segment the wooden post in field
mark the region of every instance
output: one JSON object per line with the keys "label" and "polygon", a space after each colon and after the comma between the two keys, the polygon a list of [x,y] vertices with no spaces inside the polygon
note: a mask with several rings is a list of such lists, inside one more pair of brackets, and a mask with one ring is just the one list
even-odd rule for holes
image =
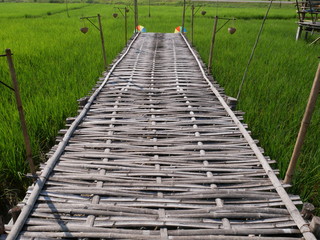
{"label": "wooden post in field", "polygon": [[285,184],[290,184],[295,170],[298,158],[300,154],[303,143],[306,135],[307,129],[310,123],[317,99],[320,89],[320,64],[319,64],[310,94],[308,102],[300,128],[299,133],[297,138],[292,156],[286,174],[284,181]]}
{"label": "wooden post in field", "polygon": [[210,49],[208,64],[208,73],[210,73],[212,65],[213,50],[214,46],[215,39],[217,26],[218,20],[218,16],[215,16],[214,24],[213,29],[212,39]]}
{"label": "wooden post in field", "polygon": [[183,35],[184,31],[185,19],[186,3],[186,0],[184,0],[183,7],[183,11],[182,24],[182,28],[181,32]]}
{"label": "wooden post in field", "polygon": [[12,54],[10,49],[6,49],[6,55],[10,71],[10,73],[12,81],[15,94],[16,101],[20,119],[24,140],[25,145],[26,149],[26,153],[27,159],[29,163],[30,170],[33,176],[35,176],[36,175],[35,168],[32,157],[32,153],[30,140],[27,129],[24,113],[21,99],[20,95],[19,86],[17,80],[14,66],[12,58]]}
{"label": "wooden post in field", "polygon": [[102,27],[101,18],[100,14],[97,15],[99,24],[99,29],[101,40],[102,46],[102,50],[104,62],[104,68],[107,69],[107,63],[106,54],[104,40],[103,30]]}
{"label": "wooden post in field", "polygon": [[134,0],[134,14],[135,28],[135,32],[137,32],[136,26],[137,27],[139,23],[138,22],[138,7],[137,0]]}
{"label": "wooden post in field", "polygon": [[191,23],[191,45],[193,45],[194,35],[194,8],[195,10],[194,3],[191,7],[192,12]]}

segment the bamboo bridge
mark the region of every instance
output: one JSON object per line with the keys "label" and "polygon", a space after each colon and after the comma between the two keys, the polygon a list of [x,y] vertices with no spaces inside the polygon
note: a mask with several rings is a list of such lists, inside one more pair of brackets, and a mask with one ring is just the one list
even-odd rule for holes
{"label": "bamboo bridge", "polygon": [[57,144],[51,151],[48,161],[43,165],[37,181],[30,187],[22,204],[22,210],[14,225],[6,225],[7,240],[18,239],[136,239],[156,240],[229,239],[271,240],[316,239],[295,205],[302,203],[299,197],[287,193],[277,175],[278,171],[271,168],[273,161],[266,157],[241,122],[243,113],[231,111],[222,89],[208,76],[200,59],[182,34],[143,33],[136,35],[95,89],[79,112],[78,116],[72,120]]}

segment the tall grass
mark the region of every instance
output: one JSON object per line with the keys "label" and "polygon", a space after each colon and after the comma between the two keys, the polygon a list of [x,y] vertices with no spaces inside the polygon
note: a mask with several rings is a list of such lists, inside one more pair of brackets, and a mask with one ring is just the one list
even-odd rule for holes
{"label": "tall grass", "polygon": [[[80,17],[101,14],[106,42],[108,63],[124,48],[123,18],[120,13],[117,19],[112,18],[112,13],[117,10],[112,7],[123,7],[122,5],[82,4],[74,5],[75,10],[70,11],[70,19],[63,11],[65,4],[11,4],[5,4],[0,16],[2,27],[0,33],[0,49],[12,48],[32,143],[33,152],[37,163],[44,161],[44,154],[54,143],[54,139],[59,129],[63,127],[65,118],[76,115],[77,105],[76,100],[88,93],[103,70],[99,33],[90,23],[81,21]],[[254,137],[258,138],[267,155],[277,160],[282,178],[288,164],[318,60],[319,45],[309,46],[303,41],[295,42],[295,11],[292,5],[280,8],[278,5],[272,9],[251,66],[240,99],[239,108],[246,112],[245,119],[253,133]],[[215,78],[225,89],[228,95],[236,96],[245,66],[265,11],[265,5],[246,6],[242,4],[236,5],[214,4],[203,6],[208,13],[204,16],[198,13],[195,18],[195,35],[194,44],[204,60],[208,59],[208,52],[214,15],[237,18],[236,22],[230,22],[217,35],[214,54],[213,73]],[[14,204],[18,196],[22,198],[26,187],[29,183],[24,176],[27,171],[22,137],[18,117],[12,92],[1,85],[0,100],[0,178],[5,180],[1,182],[2,195],[6,195],[7,204]],[[319,192],[320,175],[319,167],[320,149],[318,131],[320,109],[318,103],[295,177],[293,191],[300,194],[304,200],[310,200],[320,207]],[[139,6],[139,23],[147,28],[148,32],[173,32],[175,27],[181,25],[182,7],[164,6],[151,6],[151,18],[148,17],[148,6]],[[0,79],[10,84],[9,75],[5,59],[0,58]],[[130,9],[128,33],[133,32],[133,13]],[[238,30],[234,35],[227,34],[227,27],[233,25]],[[190,32],[190,9],[188,9],[185,28]],[[89,27],[89,32],[84,35],[78,30],[85,25]],[[48,11],[56,11],[56,14],[48,15]],[[25,18],[25,14],[39,17]],[[225,22],[220,19],[219,27]],[[15,6],[18,10],[13,14]]]}
{"label": "tall grass", "polygon": [[[61,13],[66,11],[66,5],[64,4],[59,4],[43,3],[40,5],[36,3],[32,4],[33,3],[19,3],[19,4],[11,2],[2,2],[4,3],[0,3],[0,4],[2,11],[0,15],[0,19],[3,18],[22,18],[20,17],[28,18],[43,17],[47,15],[49,16],[55,14]],[[73,3],[75,4],[70,4],[69,9],[69,11],[71,11],[89,6],[88,4],[78,3]]]}

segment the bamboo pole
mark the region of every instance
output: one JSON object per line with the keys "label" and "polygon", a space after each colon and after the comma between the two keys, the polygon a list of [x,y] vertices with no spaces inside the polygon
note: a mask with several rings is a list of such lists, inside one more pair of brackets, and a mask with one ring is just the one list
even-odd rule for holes
{"label": "bamboo pole", "polygon": [[135,34],[137,31],[136,27],[138,26],[138,7],[137,0],[134,0],[134,14],[135,28]]}
{"label": "bamboo pole", "polygon": [[306,135],[307,129],[310,123],[317,99],[320,89],[320,65],[319,63],[318,67],[313,84],[310,94],[309,98],[304,115],[300,128],[291,159],[286,174],[284,181],[285,184],[290,184],[295,170],[299,155],[300,155],[302,146]]}
{"label": "bamboo pole", "polygon": [[210,52],[208,64],[208,72],[210,73],[212,65],[213,51],[215,39],[217,26],[218,20],[218,16],[215,16],[214,24],[213,29],[212,39],[211,41]]}
{"label": "bamboo pole", "polygon": [[104,62],[104,68],[107,69],[107,61],[105,47],[104,38],[103,31],[102,27],[101,18],[100,14],[97,15],[99,24],[99,29],[101,40],[102,46],[102,50]]}
{"label": "bamboo pole", "polygon": [[186,0],[184,0],[183,6],[183,10],[182,23],[182,28],[181,32],[183,35],[184,31],[185,19],[186,3]]}
{"label": "bamboo pole", "polygon": [[194,34],[194,8],[195,10],[194,3],[191,8],[192,12],[191,23],[191,43],[193,46]]}
{"label": "bamboo pole", "polygon": [[6,54],[9,67],[15,95],[17,106],[18,111],[23,134],[26,151],[27,160],[29,163],[30,170],[33,176],[37,175],[36,174],[35,167],[33,162],[31,144],[27,129],[27,128],[22,102],[20,95],[19,87],[18,82],[16,76],[14,65],[12,58],[12,54],[10,49],[6,49]]}

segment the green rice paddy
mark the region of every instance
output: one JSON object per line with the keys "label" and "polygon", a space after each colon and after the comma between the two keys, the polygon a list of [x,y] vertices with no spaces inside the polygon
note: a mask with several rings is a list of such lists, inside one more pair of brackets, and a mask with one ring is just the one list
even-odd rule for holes
{"label": "green rice paddy", "polygon": [[[58,130],[64,127],[66,117],[77,115],[77,104],[76,100],[86,95],[95,84],[103,70],[99,33],[90,23],[80,20],[80,17],[101,14],[106,42],[108,64],[110,63],[124,47],[124,20],[121,14],[115,19],[111,14],[118,10],[113,7],[124,7],[124,4],[95,4],[79,3],[69,4],[69,18],[65,10],[65,4],[33,3],[0,3],[1,8],[0,19],[0,51],[2,55],[7,47],[12,50],[30,134],[35,161],[39,164],[45,160],[45,154],[54,143]],[[276,161],[283,179],[290,158],[318,63],[319,43],[310,47],[306,41],[295,41],[296,17],[294,6],[277,4],[272,7],[243,88],[238,108],[246,112],[245,121],[267,155]],[[206,63],[207,62],[214,16],[236,18],[219,31],[216,38],[213,61],[213,75],[229,96],[236,96],[246,64],[266,10],[267,4],[239,4],[205,3],[195,17],[195,30],[194,45]],[[24,175],[29,171],[25,160],[24,146],[13,92],[0,84],[0,181],[1,209],[2,213],[24,196],[25,191],[30,182]],[[308,201],[320,208],[320,139],[319,135],[320,115],[320,101],[318,101],[295,176],[292,191],[300,195],[303,201]],[[178,4],[169,4],[151,5],[151,18],[148,17],[149,6],[145,5],[139,6],[139,23],[147,28],[147,32],[173,32],[176,26],[181,25],[182,7]],[[0,59],[0,80],[10,85],[10,77],[5,57]],[[128,20],[128,35],[132,34],[134,28],[132,8]],[[186,19],[187,37],[190,37],[190,27],[191,11],[188,7]],[[226,29],[231,26],[236,27],[238,32],[231,36]],[[79,29],[85,26],[89,27],[88,34],[82,34]],[[201,10],[208,12],[205,16],[200,15]],[[222,26],[225,21],[221,19],[218,25]]]}

